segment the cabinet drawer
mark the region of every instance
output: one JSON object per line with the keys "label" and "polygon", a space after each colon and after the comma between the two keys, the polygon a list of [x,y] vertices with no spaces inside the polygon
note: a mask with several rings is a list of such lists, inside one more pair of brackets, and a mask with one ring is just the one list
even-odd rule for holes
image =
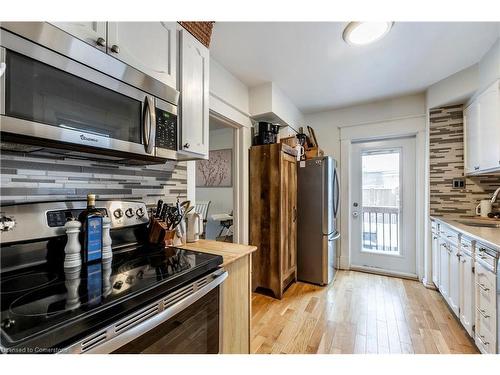
{"label": "cabinet drawer", "polygon": [[484,318],[477,310],[476,315],[475,340],[476,344],[482,353],[491,354],[496,354],[496,336],[494,328],[492,332],[491,323],[495,321],[497,317]]}
{"label": "cabinet drawer", "polygon": [[459,242],[459,234],[450,228],[442,226],[440,226],[440,236],[445,240],[451,243],[456,246],[458,246]]}
{"label": "cabinet drawer", "polygon": [[473,251],[472,243],[471,242],[468,238],[461,236],[460,241],[460,251],[463,253],[467,253],[470,255],[472,255]]}
{"label": "cabinet drawer", "polygon": [[478,305],[481,302],[492,306],[496,306],[496,275],[483,266],[482,264],[476,261],[475,264],[475,281],[477,293],[476,292]]}
{"label": "cabinet drawer", "polygon": [[497,273],[497,262],[498,256],[497,252],[486,246],[478,242],[476,245],[476,259],[485,266],[491,271]]}

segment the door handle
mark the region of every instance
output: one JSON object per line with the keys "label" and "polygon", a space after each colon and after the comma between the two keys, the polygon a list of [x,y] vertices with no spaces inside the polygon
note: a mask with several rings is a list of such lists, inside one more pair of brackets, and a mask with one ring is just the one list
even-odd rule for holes
{"label": "door handle", "polygon": [[155,108],[153,100],[150,96],[146,96],[144,103],[143,116],[143,139],[145,148],[147,153],[150,154],[152,153],[155,144],[156,128],[156,121]]}

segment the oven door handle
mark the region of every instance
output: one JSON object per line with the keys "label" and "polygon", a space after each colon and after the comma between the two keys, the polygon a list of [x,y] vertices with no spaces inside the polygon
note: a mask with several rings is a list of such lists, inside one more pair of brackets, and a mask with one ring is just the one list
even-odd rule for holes
{"label": "oven door handle", "polygon": [[[162,298],[161,299],[106,327],[65,348],[57,353],[64,353],[75,354],[86,353],[103,354],[110,353],[130,342],[156,327],[182,311],[203,297],[222,283],[228,277],[228,272],[224,270],[220,269],[215,272],[180,289],[179,291],[184,291],[176,296],[175,292]],[[206,279],[211,279],[208,283],[204,285]],[[202,286],[198,288],[200,280],[202,281]],[[165,301],[171,301],[171,306]],[[124,328],[128,325],[131,328]],[[181,298],[187,294],[189,296]],[[190,287],[192,292],[189,292]]]}
{"label": "oven door handle", "polygon": [[151,154],[153,150],[155,145],[156,129],[156,117],[154,101],[152,97],[146,96],[144,101],[143,112],[143,140],[146,151],[149,154]]}

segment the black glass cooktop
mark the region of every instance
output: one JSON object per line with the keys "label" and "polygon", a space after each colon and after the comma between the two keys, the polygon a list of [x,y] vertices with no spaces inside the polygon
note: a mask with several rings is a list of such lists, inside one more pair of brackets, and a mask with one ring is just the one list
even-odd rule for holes
{"label": "black glass cooktop", "polygon": [[49,264],[0,275],[1,313],[1,344],[2,350],[11,352],[56,351],[63,348],[68,344],[126,315],[132,311],[217,268],[222,262],[222,257],[175,248],[162,248],[140,247],[132,250],[114,254],[112,261],[88,265],[75,269],[63,269],[57,272],[52,269]]}

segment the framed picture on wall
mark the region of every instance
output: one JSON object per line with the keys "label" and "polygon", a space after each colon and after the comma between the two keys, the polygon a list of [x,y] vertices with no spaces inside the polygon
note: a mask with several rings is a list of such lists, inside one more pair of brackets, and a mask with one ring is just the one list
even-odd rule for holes
{"label": "framed picture on wall", "polygon": [[222,149],[220,150],[213,150],[209,151],[209,159],[196,161],[196,187],[232,187],[232,149]]}

